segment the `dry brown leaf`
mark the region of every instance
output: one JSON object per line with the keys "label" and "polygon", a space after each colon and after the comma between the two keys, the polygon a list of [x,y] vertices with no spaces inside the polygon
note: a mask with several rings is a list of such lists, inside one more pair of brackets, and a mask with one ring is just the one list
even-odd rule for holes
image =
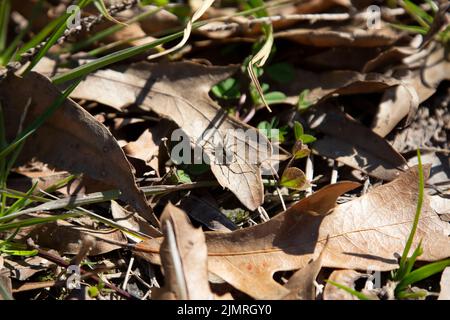
{"label": "dry brown leaf", "polygon": [[366,64],[377,56],[379,50],[375,50],[371,48],[333,47],[314,54],[303,59],[303,64],[314,70],[318,69],[321,70],[346,70],[361,71]]}
{"label": "dry brown leaf", "polygon": [[[419,104],[429,98],[436,90],[441,81],[450,79],[450,56],[446,49],[438,45],[432,45],[431,47],[420,51],[413,55],[406,58],[405,65],[412,71],[402,78],[402,84],[386,90],[382,97],[378,112],[372,124],[373,131],[383,137],[386,136],[402,119],[408,115],[410,119],[415,113]],[[404,66],[398,71],[404,74]]]}
{"label": "dry brown leaf", "polygon": [[388,88],[399,84],[400,80],[377,73],[369,73],[365,74],[354,71],[340,70],[324,72],[313,72],[300,69],[295,70],[295,80],[289,84],[280,89],[288,96],[287,102],[297,105],[299,93],[305,90],[309,91],[305,96],[305,100],[315,104],[332,96],[368,93],[379,92],[383,91]]}
{"label": "dry brown leaf", "polygon": [[[247,156],[243,157],[234,140],[245,141],[245,145],[250,154],[255,154],[259,149],[259,158],[261,162],[270,157],[270,145],[266,138],[258,134],[258,141],[245,140],[238,129],[247,130],[252,128],[239,121],[227,116],[224,110],[211,99],[208,94],[213,85],[230,76],[237,69],[233,67],[209,67],[193,63],[184,62],[180,63],[158,64],[139,63],[122,70],[102,70],[88,76],[77,88],[71,96],[77,98],[97,101],[120,110],[132,104],[136,104],[142,109],[156,112],[161,116],[173,120],[189,136],[191,145],[200,145],[205,153],[210,159],[214,159],[217,138],[224,144],[223,148],[233,154],[239,161],[221,165],[211,160],[211,169],[221,186],[229,188],[245,206],[252,210],[256,209],[263,201],[263,188],[260,171],[261,163],[254,163],[249,161]],[[208,137],[202,137],[209,128],[214,132]],[[267,154],[262,150],[268,150]]]}
{"label": "dry brown leaf", "polygon": [[14,256],[4,257],[4,270],[6,269],[7,275],[11,278],[16,279],[20,281],[24,281],[32,276],[37,273],[48,269],[54,267],[55,265],[47,260],[38,256],[26,257]]}
{"label": "dry brown leaf", "polygon": [[409,47],[393,47],[382,52],[372,59],[366,62],[364,66],[362,71],[366,73],[373,72],[382,72],[391,66],[401,63],[402,59],[417,52],[417,49]]}
{"label": "dry brown leaf", "polygon": [[447,267],[443,272],[441,277],[440,286],[440,290],[441,290],[439,295],[438,300],[450,300],[450,267]]}
{"label": "dry brown leaf", "polygon": [[124,150],[127,155],[140,159],[146,162],[150,162],[153,157],[158,154],[159,144],[154,140],[152,132],[147,128],[136,141],[129,142],[128,144],[123,147]]}
{"label": "dry brown leaf", "polygon": [[[4,262],[3,257],[0,256],[0,289],[2,289],[2,292],[0,292],[0,301],[12,297],[12,285],[11,280],[9,277],[8,272],[4,267]],[[5,293],[6,297],[4,295]]]}
{"label": "dry brown leaf", "polygon": [[161,217],[161,223],[163,232],[165,237],[161,245],[161,258],[165,276],[165,285],[160,292],[156,293],[156,299],[209,300],[214,299],[208,282],[207,249],[204,234],[200,228],[194,228],[191,224],[186,214],[181,210],[169,203],[165,208]]}
{"label": "dry brown leaf", "polygon": [[[300,269],[306,265],[313,257],[318,235],[318,229],[324,214],[328,213],[335,205],[337,197],[360,185],[353,182],[339,182],[339,183],[325,187],[309,197],[302,200],[285,212],[262,224],[228,233],[220,232],[207,232],[206,236],[208,248],[208,270],[236,288],[257,299],[278,299],[289,294],[290,290],[275,282],[272,277],[275,271]],[[137,245],[141,249],[147,252],[144,257],[155,263],[159,263],[159,255],[154,253],[159,252],[159,241],[153,240]],[[302,227],[306,227],[304,232]]]}
{"label": "dry brown leaf", "polygon": [[[418,191],[418,171],[416,166],[402,174],[392,182],[378,187],[361,197],[335,207],[337,197],[359,185],[351,182],[341,182],[324,188],[297,203],[286,211],[276,216],[266,223],[228,233],[206,232],[209,259],[208,266],[210,271],[238,289],[257,299],[274,298],[288,294],[288,290],[273,280],[272,276],[276,271],[301,269],[323,249],[323,267],[365,270],[376,270],[385,271],[397,268],[397,256],[402,252],[411,229],[415,215]],[[424,252],[418,260],[433,261],[450,257],[450,225],[440,220],[429,204],[429,197],[425,196],[422,212],[413,247],[422,239]],[[138,247],[149,252],[145,255],[150,261],[157,262],[159,257],[153,253],[158,252],[158,241],[150,241]]]}
{"label": "dry brown leaf", "polygon": [[358,47],[374,47],[387,46],[392,44],[398,40],[398,34],[389,28],[384,28],[369,30],[364,30],[357,28],[351,31],[340,31],[335,29],[325,28],[314,29],[308,28],[302,28],[300,29],[293,29],[275,33],[275,38],[285,38],[300,44],[304,45],[320,47],[337,47],[341,46]]}
{"label": "dry brown leaf", "polygon": [[325,134],[313,144],[313,151],[323,156],[334,159],[347,165],[377,178],[390,181],[397,177],[401,171],[406,165],[406,160],[386,141],[371,130],[359,123],[348,115],[333,106],[323,105],[312,110],[308,118],[309,126],[313,129]]}
{"label": "dry brown leaf", "polygon": [[[340,284],[352,289],[355,289],[355,282],[363,276],[363,274],[358,272],[354,270],[335,270],[330,274],[329,280],[333,281]],[[358,298],[342,289],[335,286],[330,283],[327,283],[324,290],[323,297],[324,300],[359,300]]]}
{"label": "dry brown leaf", "polygon": [[[127,244],[126,238],[121,231],[116,229],[100,230],[96,230],[89,228],[78,226],[63,220],[58,220],[57,222],[49,223],[35,227],[30,233],[30,236],[36,244],[43,247],[53,249],[57,251],[61,254],[78,254],[83,246],[83,239],[88,238],[94,238],[93,244],[89,252],[89,255],[100,255],[120,248],[122,247],[107,241],[110,240],[117,243]],[[104,241],[100,239],[106,239]]]}
{"label": "dry brown leaf", "polygon": [[447,193],[447,195],[435,195],[430,197],[430,205],[437,214],[439,214],[440,218],[444,221],[450,222],[450,197]]}
{"label": "dry brown leaf", "polygon": [[290,293],[282,298],[284,300],[315,300],[316,296],[316,290],[314,283],[322,267],[322,253],[318,258],[314,260],[304,267],[296,272],[290,277],[288,282],[284,286],[285,288],[290,290]]}
{"label": "dry brown leaf", "polygon": [[123,148],[124,152],[130,157],[139,159],[145,162],[145,164],[149,166],[158,172],[160,172],[164,168],[159,168],[160,164],[158,157],[160,150],[160,148],[163,143],[162,139],[167,137],[175,125],[169,121],[163,119],[155,126],[147,129],[139,136],[137,140],[127,143]]}
{"label": "dry brown leaf", "polygon": [[[107,128],[94,119],[91,115],[72,100],[67,99],[43,125],[27,140],[19,157],[19,164],[34,158],[60,169],[75,173],[82,172],[94,178],[119,189],[122,193],[121,197],[136,209],[143,216],[157,225],[157,221],[143,194],[138,188],[135,182],[131,167],[122,150]],[[23,78],[11,74],[11,75],[0,83],[0,93],[5,120],[7,138],[10,142],[17,136],[21,118],[27,108],[24,124],[24,129],[57,100],[60,95],[59,90],[45,77],[32,71]]]}

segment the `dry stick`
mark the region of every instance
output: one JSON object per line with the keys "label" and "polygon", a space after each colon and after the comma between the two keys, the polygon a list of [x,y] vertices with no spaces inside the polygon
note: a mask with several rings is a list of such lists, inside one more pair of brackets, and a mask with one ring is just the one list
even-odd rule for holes
{"label": "dry stick", "polygon": [[[0,222],[6,220],[10,220],[19,216],[40,211],[47,211],[59,209],[71,209],[86,205],[118,199],[121,195],[119,190],[111,190],[103,192],[97,192],[85,195],[76,195],[44,203],[32,208],[26,209],[0,218]],[[149,186],[141,188],[145,195],[163,194],[168,192],[193,189],[191,188],[218,186],[217,182],[204,181],[206,182],[197,182],[180,185],[165,185]],[[8,192],[8,190],[0,190],[0,193],[4,192]]]}
{"label": "dry stick", "polygon": [[[308,21],[311,23],[318,21],[343,21],[351,19],[364,20],[373,16],[367,12],[362,12],[355,15],[347,13],[330,13],[308,14],[298,14],[280,15],[276,15],[252,19],[242,23],[234,22],[224,22],[223,24],[215,25],[206,25],[198,30],[209,32],[228,31],[233,29],[246,28],[250,28],[258,24],[271,23],[279,21]],[[396,9],[383,9],[382,15],[391,17],[405,14],[405,10],[401,7]]]}
{"label": "dry stick", "polygon": [[[306,163],[305,173],[307,181],[311,181],[310,182],[313,180],[314,172],[313,157],[315,157],[311,154],[307,156]],[[306,191],[306,196],[308,196],[312,194],[312,186],[310,186]]]}
{"label": "dry stick", "polygon": [[265,209],[261,206],[259,206],[258,209],[259,215],[260,213],[260,218],[265,222],[270,220],[270,218],[267,213]]}
{"label": "dry stick", "polygon": [[134,257],[131,257],[126,273],[124,281],[122,285],[122,289],[125,290],[126,290],[126,287],[130,278],[131,272],[132,267],[134,263]]}
{"label": "dry stick", "polygon": [[333,167],[332,170],[330,184],[333,184],[337,182],[338,175],[338,171],[336,161],[334,160],[332,160],[333,165],[331,166]]}
{"label": "dry stick", "polygon": [[280,189],[277,186],[276,191],[278,195],[284,211],[288,210],[287,209],[287,208],[284,201],[283,196]]}
{"label": "dry stick", "polygon": [[[33,249],[37,250],[39,256],[62,267],[67,269],[71,264],[65,260],[61,257],[57,255],[42,249],[30,241],[27,241],[28,246]],[[123,297],[127,299],[137,299],[136,297],[110,283],[105,282],[105,286],[113,290],[117,293]],[[83,275],[88,275],[89,278],[97,282],[101,281],[100,277],[85,270],[80,267],[80,273]]]}
{"label": "dry stick", "polygon": [[[79,26],[74,27],[66,29],[64,33],[57,41],[58,44],[62,44],[71,36],[75,35],[79,33],[84,29],[88,32],[95,25],[101,22],[104,17],[102,13],[97,15],[89,16],[81,19]],[[46,45],[47,41],[43,41],[36,46],[30,49],[21,55],[21,60],[19,63],[15,62],[7,65],[13,70],[17,70],[25,63],[29,61]],[[137,5],[139,2],[139,0],[124,0],[123,2],[113,5],[108,8],[108,13],[112,16],[122,11],[130,9]]]}

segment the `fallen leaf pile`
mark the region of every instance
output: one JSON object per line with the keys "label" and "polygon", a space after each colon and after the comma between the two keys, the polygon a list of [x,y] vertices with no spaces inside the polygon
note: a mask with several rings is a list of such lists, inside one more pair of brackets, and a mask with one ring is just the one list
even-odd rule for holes
{"label": "fallen leaf pile", "polygon": [[[49,49],[43,44],[52,39],[48,24],[65,13],[69,2],[25,0],[2,8],[10,13],[0,49],[0,299],[160,299],[201,300],[265,299],[284,300],[356,300],[358,294],[370,299],[399,299],[397,274],[408,238],[413,235],[409,256],[420,252],[411,272],[422,266],[441,264],[436,274],[406,286],[409,299],[450,299],[450,100],[449,5],[442,1],[377,1],[381,16],[371,17],[367,1],[333,0],[294,1],[168,1],[163,5],[137,5],[138,1],[100,1],[82,8],[81,26],[65,30]],[[82,278],[81,289],[74,289],[65,283],[72,267],[79,268]],[[33,132],[11,150],[9,147],[26,132]],[[97,10],[99,3],[106,6],[107,14]],[[43,59],[33,60],[45,51]],[[420,215],[415,227],[417,208]]]}

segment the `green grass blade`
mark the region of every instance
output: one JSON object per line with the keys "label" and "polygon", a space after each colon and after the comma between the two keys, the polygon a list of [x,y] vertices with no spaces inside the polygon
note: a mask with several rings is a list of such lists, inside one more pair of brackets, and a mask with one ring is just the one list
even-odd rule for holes
{"label": "green grass blade", "polygon": [[4,51],[6,47],[7,39],[8,28],[11,6],[10,0],[1,0],[0,3],[0,52]]}
{"label": "green grass blade", "polygon": [[58,109],[81,81],[80,79],[75,82],[68,88],[64,92],[50,107],[46,109],[44,113],[40,116],[22,133],[10,144],[6,147],[0,151],[0,159],[4,158],[14,150],[24,141],[38,129],[48,118],[52,116],[54,112]]}
{"label": "green grass blade", "polygon": [[425,0],[430,7],[434,14],[436,14],[439,10],[439,8],[437,4],[432,0]]}
{"label": "green grass blade", "polygon": [[[85,195],[75,195],[60,199],[49,201],[46,199],[45,203],[35,207],[16,212],[4,217],[0,217],[0,223],[9,220],[9,219],[18,217],[22,215],[43,211],[47,211],[61,209],[71,209],[87,205],[109,201],[118,199],[121,194],[119,190],[108,190],[110,191],[97,192]],[[202,182],[197,182],[178,185],[161,185],[149,186],[141,188],[145,195],[154,195],[167,193],[175,191],[188,190],[200,187],[206,187],[217,186],[217,182],[213,181],[206,181]],[[1,190],[0,190],[0,192],[6,192]]]}
{"label": "green grass blade", "polygon": [[36,18],[38,14],[42,11],[43,5],[44,0],[39,0],[38,2],[33,8],[31,16],[27,23],[26,27],[22,29],[9,45],[0,58],[0,63],[4,65],[5,65],[9,62],[16,51],[18,51],[18,46],[19,44],[30,29],[33,22]]}
{"label": "green grass blade", "polygon": [[424,194],[424,181],[423,168],[421,158],[420,150],[418,148],[417,152],[418,160],[419,186],[419,191],[416,209],[416,213],[414,219],[413,225],[405,246],[401,259],[399,263],[399,269],[397,272],[395,279],[399,281],[404,277],[407,268],[407,264],[406,264],[409,252],[411,248],[417,228],[420,216],[422,209]]}
{"label": "green grass blade", "polygon": [[429,28],[427,28],[419,26],[411,26],[399,24],[390,23],[392,24],[389,24],[391,27],[404,31],[415,34],[420,34],[425,35],[429,32],[428,31]]}
{"label": "green grass blade", "polygon": [[6,216],[23,208],[33,202],[29,198],[29,196],[33,193],[37,186],[37,181],[28,191],[26,194],[26,197],[19,199],[12,205],[9,208],[4,214]]}
{"label": "green grass blade", "polygon": [[450,266],[450,259],[446,259],[438,262],[431,263],[413,271],[404,277],[399,283],[395,289],[396,293],[403,291],[408,286],[417,282],[425,279],[433,275],[443,271],[446,267]]}
{"label": "green grass blade", "polygon": [[103,46],[100,46],[88,52],[88,55],[94,57],[102,55],[107,51],[111,51],[115,48],[119,46],[126,45],[133,41],[138,40],[144,38],[141,36],[139,37],[130,38],[126,39],[122,39],[111,43],[109,43]]}
{"label": "green grass blade", "polygon": [[423,27],[427,28],[431,25],[433,21],[433,17],[431,16],[424,10],[409,0],[404,0],[400,2],[400,3],[403,8]]}
{"label": "green grass blade", "polygon": [[55,30],[57,26],[61,24],[65,19],[65,16],[61,16],[56,19],[52,21],[48,24],[35,36],[29,41],[20,48],[15,58],[17,61],[20,57],[20,53],[21,54],[25,53],[28,50],[35,47],[42,42],[49,36],[51,32]]}
{"label": "green grass blade", "polygon": [[427,297],[428,296],[428,292],[425,290],[422,289],[417,292],[411,292],[403,291],[399,292],[396,296],[397,299],[423,299]]}
{"label": "green grass blade", "polygon": [[421,240],[418,246],[413,253],[412,256],[407,259],[406,264],[405,270],[403,275],[401,275],[401,279],[402,278],[410,273],[418,257],[423,254],[422,241],[423,240]]}
{"label": "green grass blade", "polygon": [[[117,24],[90,36],[90,37],[72,45],[69,52],[73,53],[85,48],[86,47],[93,44],[98,41],[119,31],[126,27],[121,24]],[[140,14],[130,20],[126,21],[126,24],[132,24],[136,22],[140,21],[156,13],[163,8],[155,8],[157,9],[147,11]]]}
{"label": "green grass blade", "polygon": [[94,2],[94,4],[99,11],[104,17],[112,22],[120,25],[121,24],[125,26],[127,25],[119,21],[110,15],[107,8],[105,3],[104,0],[93,0]]}
{"label": "green grass blade", "polygon": [[35,225],[40,224],[51,222],[58,220],[66,219],[74,217],[79,215],[81,214],[77,212],[75,213],[71,213],[56,215],[56,216],[37,218],[33,218],[2,224],[0,226],[0,232],[1,232],[13,229],[26,227]]}
{"label": "green grass blade", "polygon": [[129,48],[118,51],[105,56],[88,63],[75,68],[68,72],[60,75],[55,76],[52,80],[54,84],[60,84],[86,75],[99,69],[104,67],[146,52],[151,49],[168,42],[174,40],[183,36],[183,32],[181,31],[174,34],[163,37],[150,43],[139,46]]}
{"label": "green grass blade", "polygon": [[33,195],[27,196],[27,193],[11,189],[6,188],[0,189],[0,193],[8,196],[8,198],[15,199],[20,199],[24,197],[29,199],[35,202],[40,202],[42,203],[50,201],[52,201],[48,199],[40,196]]}
{"label": "green grass blade", "polygon": [[[137,55],[145,53],[149,50],[158,46],[182,37],[184,28],[180,31],[170,34],[147,44],[121,50],[110,54],[73,69],[63,74],[55,76],[52,80],[55,84],[60,84],[74,79],[80,77],[82,77],[90,73],[106,66],[119,62]],[[240,12],[231,16],[245,16],[259,11],[264,8],[279,6],[291,1],[281,1],[273,5],[266,4],[260,7],[254,8]],[[215,19],[207,20],[197,22],[192,25],[193,30],[198,28],[210,22],[220,20],[219,18]]]}
{"label": "green grass blade", "polygon": [[[37,63],[46,55],[49,50],[58,40],[64,33],[66,29],[66,21],[70,18],[72,18],[78,13],[76,12],[72,13],[66,13],[63,15],[64,19],[58,25],[55,32],[53,33],[43,47],[39,50],[38,54],[34,57],[30,64],[25,71],[25,74],[32,70]],[[77,3],[80,9],[87,5],[91,0],[81,0]]]}
{"label": "green grass blade", "polygon": [[331,280],[325,280],[325,282],[329,283],[353,295],[359,299],[362,300],[371,300],[371,299],[362,293],[355,290],[344,285],[338,283]]}

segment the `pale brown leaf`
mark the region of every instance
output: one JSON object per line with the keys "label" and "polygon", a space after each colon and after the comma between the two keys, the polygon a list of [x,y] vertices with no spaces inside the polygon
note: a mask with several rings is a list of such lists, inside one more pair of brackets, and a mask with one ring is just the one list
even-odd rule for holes
{"label": "pale brown leaf", "polygon": [[332,106],[324,105],[314,109],[310,113],[308,120],[310,128],[326,134],[313,144],[313,151],[323,156],[334,159],[367,174],[381,179],[390,181],[397,177],[401,171],[406,165],[406,160],[385,140],[343,112]]}
{"label": "pale brown leaf", "polygon": [[[355,288],[355,282],[364,275],[354,270],[334,270],[328,279],[345,286],[354,290]],[[359,300],[357,297],[334,285],[330,283],[327,283],[324,290],[323,297],[324,300]]]}
{"label": "pale brown leaf", "polygon": [[368,93],[381,92],[390,87],[398,85],[400,82],[399,80],[379,73],[362,73],[355,71],[343,70],[339,70],[323,72],[316,72],[300,69],[296,69],[295,74],[295,80],[283,87],[282,90],[288,97],[287,102],[296,104],[298,100],[298,94],[305,90],[308,90],[305,99],[314,104],[333,96],[340,95],[346,95]]}
{"label": "pale brown leaf", "polygon": [[315,300],[316,296],[314,283],[322,267],[322,253],[318,258],[314,260],[304,267],[293,274],[289,280],[284,286],[285,288],[290,290],[290,293],[283,297],[284,300]]}
{"label": "pale brown leaf", "polygon": [[[242,203],[252,210],[256,209],[263,201],[263,188],[260,171],[261,163],[254,163],[246,156],[239,153],[237,141],[245,141],[242,135],[237,129],[247,130],[252,128],[226,115],[225,111],[207,95],[213,85],[230,76],[237,69],[233,67],[210,67],[187,62],[181,63],[159,64],[139,63],[124,69],[98,71],[90,75],[79,86],[71,96],[77,98],[97,101],[115,108],[121,110],[132,104],[136,104],[142,109],[157,112],[160,116],[173,120],[189,136],[191,145],[200,145],[205,153],[211,159],[211,169],[220,184],[230,189]],[[258,141],[246,141],[244,146],[249,149],[249,154],[258,153],[262,162],[270,156],[271,151],[270,145],[266,139],[259,134]],[[222,142],[224,150],[229,150],[238,161],[222,164],[213,161],[218,139]],[[210,136],[202,137],[209,128],[214,132]],[[266,149],[268,154],[263,154]]]}
{"label": "pale brown leaf", "polygon": [[[68,98],[52,116],[32,136],[28,138],[18,159],[18,163],[24,163],[32,158],[36,158],[57,168],[69,171],[74,173],[81,172],[121,190],[123,199],[135,207],[141,215],[157,225],[157,221],[143,194],[138,188],[135,182],[131,166],[117,142],[106,127],[101,124],[80,106]],[[0,95],[2,99],[2,106],[5,118],[6,133],[8,141],[12,141],[18,133],[21,118],[27,107],[25,120],[23,125],[24,129],[29,125],[49,107],[60,95],[59,90],[45,77],[32,71],[23,78],[11,74],[11,75],[0,83]]]}
{"label": "pale brown leaf", "polygon": [[[403,118],[409,115],[409,120],[414,116],[418,106],[435,92],[439,84],[444,80],[450,80],[450,59],[449,54],[446,49],[439,45],[432,44],[431,48],[427,48],[416,53],[404,59],[403,63],[411,70],[407,75],[402,77],[402,84],[389,89],[383,94],[377,115],[372,124],[373,131],[383,137],[386,136]],[[399,69],[399,74],[404,73],[404,67]]]}
{"label": "pale brown leaf", "polygon": [[439,295],[438,300],[450,300],[450,267],[447,267],[443,272],[441,277],[440,286],[440,290],[441,290]]}
{"label": "pale brown leaf", "polygon": [[[338,196],[354,188],[359,185],[351,182],[342,182],[323,188],[267,222],[256,226],[228,233],[210,232],[206,233],[209,257],[208,266],[210,271],[235,287],[255,298],[275,298],[290,292],[272,279],[274,272],[282,270],[295,270],[304,267],[310,259],[323,250],[323,267],[363,270],[392,270],[398,267],[397,258],[402,252],[411,229],[415,215],[418,191],[418,171],[416,166],[402,174],[392,182],[378,187],[361,197],[334,207]],[[422,239],[424,252],[418,260],[433,261],[450,257],[450,226],[441,220],[430,206],[429,197],[425,196],[422,212],[413,247]],[[158,257],[151,252],[157,252],[158,242],[154,241],[142,245],[142,249],[149,253],[146,257],[152,261],[158,261]]]}
{"label": "pale brown leaf", "polygon": [[162,229],[165,237],[161,245],[161,260],[165,275],[165,286],[158,295],[160,299],[180,299],[187,300],[212,299],[213,295],[210,289],[208,281],[207,256],[207,249],[204,236],[203,231],[192,226],[186,214],[181,210],[169,203],[164,210],[161,219]]}

